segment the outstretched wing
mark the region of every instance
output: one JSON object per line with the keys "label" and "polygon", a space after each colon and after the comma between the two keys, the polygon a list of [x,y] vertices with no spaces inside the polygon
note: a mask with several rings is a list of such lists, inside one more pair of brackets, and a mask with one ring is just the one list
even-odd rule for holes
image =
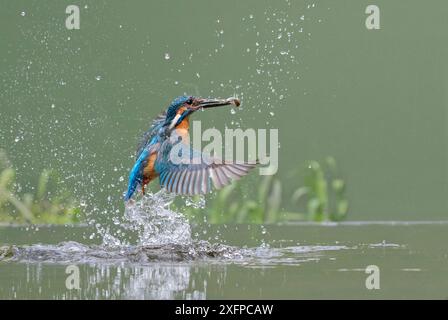
{"label": "outstretched wing", "polygon": [[165,111],[161,113],[153,120],[153,121],[150,128],[144,133],[139,142],[137,148],[136,156],[136,160],[138,160],[141,154],[145,149],[151,141],[157,134],[164,123],[166,118],[166,111]]}
{"label": "outstretched wing", "polygon": [[236,180],[248,174],[250,170],[256,166],[258,162],[248,163],[238,163],[227,161],[220,161],[202,154],[194,150],[189,146],[181,143],[181,153],[189,154],[190,157],[186,156],[183,162],[176,164],[171,162],[167,153],[168,149],[164,149],[164,155],[161,160],[156,161],[156,170],[160,173],[159,178],[161,187],[165,188],[170,192],[187,195],[205,194],[211,191],[211,183],[215,188],[219,189],[231,183],[232,180]]}

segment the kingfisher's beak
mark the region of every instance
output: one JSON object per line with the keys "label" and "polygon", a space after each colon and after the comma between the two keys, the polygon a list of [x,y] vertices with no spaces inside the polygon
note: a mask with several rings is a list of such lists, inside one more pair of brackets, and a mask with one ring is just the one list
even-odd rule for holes
{"label": "kingfisher's beak", "polygon": [[194,102],[192,106],[194,110],[210,108],[223,106],[232,105],[236,107],[240,106],[240,100],[236,98],[232,97],[231,98],[223,99],[211,99],[197,98]]}
{"label": "kingfisher's beak", "polygon": [[237,107],[241,104],[239,99],[232,97],[231,98],[223,99],[196,98],[193,101],[191,105],[184,105],[181,113],[177,113],[169,125],[169,129],[171,130],[179,124],[177,123],[194,112],[200,109],[203,109],[224,106],[231,105]]}

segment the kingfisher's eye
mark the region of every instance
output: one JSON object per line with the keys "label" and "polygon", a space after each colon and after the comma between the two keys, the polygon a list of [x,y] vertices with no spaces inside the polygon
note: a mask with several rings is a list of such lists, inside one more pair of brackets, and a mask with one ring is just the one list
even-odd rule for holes
{"label": "kingfisher's eye", "polygon": [[187,100],[187,104],[191,105],[192,103],[193,105],[193,99],[191,98]]}

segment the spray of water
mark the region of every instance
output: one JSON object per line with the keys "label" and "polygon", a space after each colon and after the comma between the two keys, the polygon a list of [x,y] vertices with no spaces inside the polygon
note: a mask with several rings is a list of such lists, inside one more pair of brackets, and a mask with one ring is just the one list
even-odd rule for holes
{"label": "spray of water", "polygon": [[168,193],[163,189],[155,193],[150,193],[146,195],[140,200],[126,205],[124,215],[125,222],[122,226],[128,230],[138,234],[138,245],[152,245],[177,244],[186,245],[192,243],[191,232],[190,226],[186,218],[180,213],[174,211],[169,208],[170,204],[174,201],[175,195]]}

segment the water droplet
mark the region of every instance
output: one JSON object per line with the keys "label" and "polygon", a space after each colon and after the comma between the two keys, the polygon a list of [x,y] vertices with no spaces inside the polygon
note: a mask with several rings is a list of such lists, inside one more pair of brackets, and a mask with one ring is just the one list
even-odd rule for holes
{"label": "water droplet", "polygon": [[171,59],[170,58],[170,54],[169,53],[165,53],[164,55],[164,59],[167,60]]}
{"label": "water droplet", "polygon": [[267,231],[265,227],[263,226],[261,226],[261,232],[264,236],[267,232]]}
{"label": "water droplet", "polygon": [[23,10],[20,14],[23,18],[26,14],[25,10],[24,12]]}
{"label": "water droplet", "polygon": [[98,81],[102,79],[103,78],[99,75],[98,75],[94,78]]}
{"label": "water droplet", "polygon": [[233,109],[230,109],[230,113],[233,114],[237,113],[236,112],[235,109],[231,108]]}

